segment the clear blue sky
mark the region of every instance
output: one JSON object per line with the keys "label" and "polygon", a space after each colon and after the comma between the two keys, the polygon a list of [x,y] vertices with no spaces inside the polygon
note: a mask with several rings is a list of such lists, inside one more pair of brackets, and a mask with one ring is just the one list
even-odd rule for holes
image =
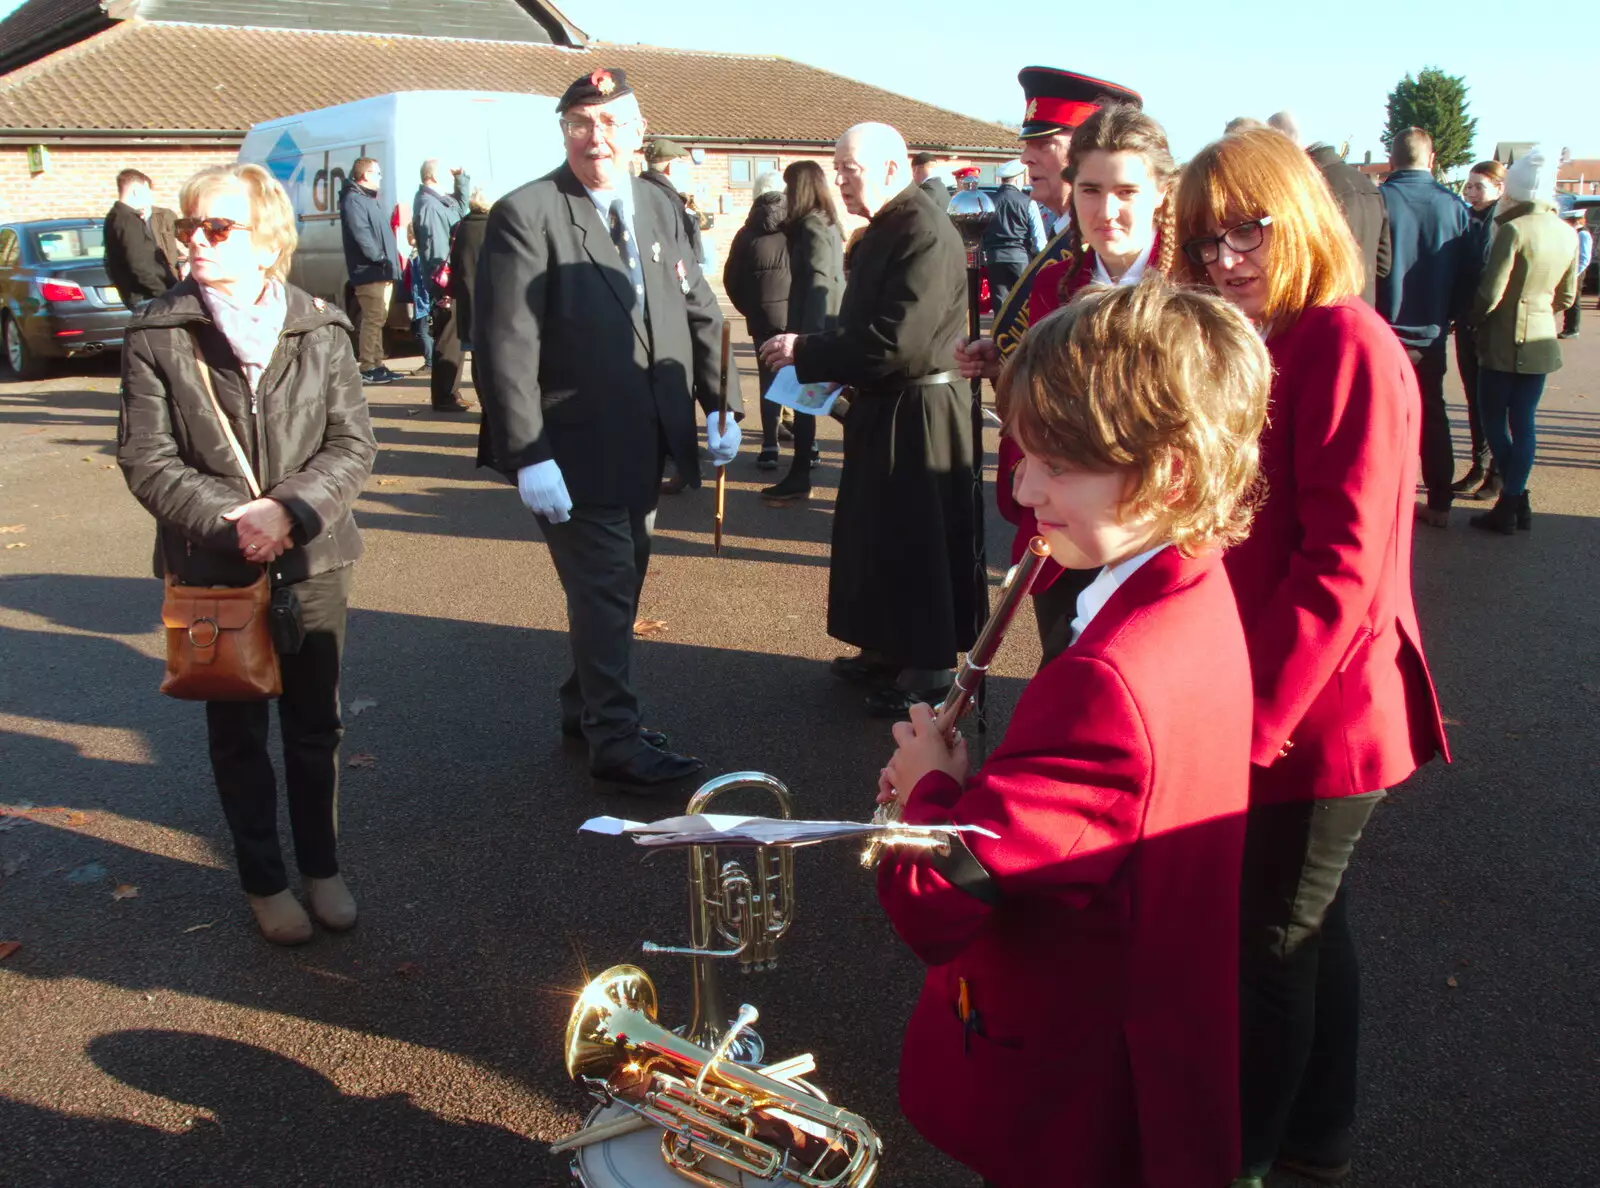
{"label": "clear blue sky", "polygon": [[1291,109],[1309,139],[1350,140],[1354,162],[1368,149],[1381,161],[1386,94],[1404,74],[1434,65],[1468,80],[1469,113],[1478,117],[1477,156],[1489,156],[1497,140],[1542,141],[1552,156],[1568,145],[1574,157],[1600,156],[1600,135],[1591,113],[1596,58],[1592,39],[1573,10],[1557,24],[1554,7],[1539,2],[1522,7],[1471,0],[1446,4],[1409,0],[1346,0],[1229,6],[1193,4],[1192,0],[1121,0],[1061,5],[962,0],[811,0],[803,5],[748,1],[703,7],[648,0],[557,0],[563,11],[593,38],[698,49],[778,54],[981,118],[1018,122],[1023,108],[1015,72],[1029,64],[1052,65],[1115,81],[1141,92],[1148,111],[1165,125],[1180,160],[1220,134],[1229,118]]}
{"label": "clear blue sky", "polygon": [[[1233,7],[1196,5],[1189,0],[1048,5],[965,0],[810,0],[806,5],[745,1],[701,6],[650,0],[557,0],[569,17],[596,39],[697,49],[779,54],[978,117],[1016,122],[1022,106],[1015,72],[1028,64],[1055,65],[1119,82],[1143,93],[1148,111],[1165,124],[1180,159],[1194,153],[1237,114],[1262,118],[1283,107],[1294,111],[1306,136],[1338,143],[1349,138],[1355,162],[1370,148],[1379,160],[1387,91],[1405,74],[1433,65],[1467,78],[1471,113],[1479,118],[1477,157],[1488,156],[1497,140],[1541,140],[1552,156],[1566,145],[1575,157],[1600,157],[1600,132],[1592,115],[1596,53],[1578,12],[1536,3],[1520,7],[1475,0],[1447,4],[1410,0],[1354,0]],[[15,8],[18,0],[0,0],[0,16]]]}

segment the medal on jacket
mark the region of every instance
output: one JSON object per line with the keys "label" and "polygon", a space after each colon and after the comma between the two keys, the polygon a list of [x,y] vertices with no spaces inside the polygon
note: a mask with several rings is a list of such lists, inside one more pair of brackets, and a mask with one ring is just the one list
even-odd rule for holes
{"label": "medal on jacket", "polygon": [[681,291],[686,295],[692,294],[692,288],[687,278],[687,273],[685,263],[680,259],[676,265],[676,270],[679,281]]}
{"label": "medal on jacket", "polygon": [[660,262],[660,243],[652,243],[651,248],[652,260],[655,264]]}

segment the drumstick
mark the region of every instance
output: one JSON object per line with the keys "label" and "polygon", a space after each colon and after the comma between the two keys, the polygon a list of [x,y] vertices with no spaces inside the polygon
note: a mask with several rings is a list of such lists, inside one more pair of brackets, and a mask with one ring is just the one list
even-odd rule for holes
{"label": "drumstick", "polygon": [[[722,329],[721,352],[721,376],[718,407],[719,419],[719,431],[725,433],[727,421],[729,374],[733,367],[731,345],[731,325],[725,320]],[[726,464],[717,468],[715,491],[715,512],[713,554],[719,558],[721,553],[727,481]]]}
{"label": "drumstick", "polygon": [[648,1119],[636,1114],[631,1114],[611,1121],[583,1129],[553,1143],[550,1148],[550,1154],[559,1154],[625,1135],[640,1130],[652,1128],[656,1125]]}

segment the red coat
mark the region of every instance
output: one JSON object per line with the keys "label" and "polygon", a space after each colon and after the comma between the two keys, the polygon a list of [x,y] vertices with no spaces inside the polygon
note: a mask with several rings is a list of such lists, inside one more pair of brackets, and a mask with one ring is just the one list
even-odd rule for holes
{"label": "red coat", "polygon": [[[922,779],[907,799],[906,821],[978,823],[1000,834],[998,841],[971,834],[967,843],[999,894],[993,904],[947,880],[938,859],[892,851],[879,868],[879,897],[901,937],[930,968],[905,1037],[900,1074],[901,1109],[927,1139],[1003,1188],[1222,1188],[1238,1173],[1237,1050],[1238,900],[1249,765],[1250,683],[1244,634],[1220,558],[1185,559],[1170,547],[1149,560],[1116,591],[1079,639],[1029,681],[999,747],[965,788],[940,772]],[[956,1012],[963,978],[982,1028],[964,1026]]]}
{"label": "red coat", "polygon": [[[1095,256],[1091,250],[1086,250],[1077,258],[1058,261],[1042,267],[1029,291],[1029,326],[1037,325],[1042,319],[1065,303],[1061,290],[1065,278],[1068,299],[1092,280]],[[997,507],[1003,517],[1018,527],[1012,549],[1012,564],[1019,562],[1028,543],[1037,533],[1037,521],[1033,510],[1016,502],[1012,486],[1013,471],[1023,459],[1021,448],[1007,436],[1001,435],[999,443],[996,488]],[[1062,572],[1062,567],[1054,560],[1045,560],[1032,590],[1036,593],[1048,588]],[[1153,253],[1159,250],[1159,237]]]}
{"label": "red coat", "polygon": [[1276,372],[1261,449],[1267,493],[1248,540],[1227,552],[1226,563],[1249,639],[1255,694],[1253,802],[1268,803],[1371,792],[1395,785],[1436,754],[1449,756],[1434,689],[1422,652],[1410,578],[1421,407],[1414,371],[1392,330],[1365,303],[1352,299],[1304,311],[1293,327],[1267,340]]}

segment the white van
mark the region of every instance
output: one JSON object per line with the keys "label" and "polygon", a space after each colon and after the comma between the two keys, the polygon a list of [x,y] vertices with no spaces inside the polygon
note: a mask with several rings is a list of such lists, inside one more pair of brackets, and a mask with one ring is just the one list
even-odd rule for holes
{"label": "white van", "polygon": [[[339,197],[352,163],[361,156],[375,157],[383,169],[379,199],[393,214],[401,263],[409,255],[404,228],[409,222],[423,161],[438,157],[443,171],[459,166],[493,199],[556,168],[564,159],[564,145],[555,110],[557,98],[530,94],[465,91],[410,91],[386,94],[257,124],[245,136],[237,160],[264,165],[286,187],[297,213],[299,243],[291,267],[292,283],[336,303],[342,303],[346,277],[339,213]],[[447,191],[452,183],[445,171],[440,178]],[[397,292],[395,305],[403,308],[406,297]]]}

